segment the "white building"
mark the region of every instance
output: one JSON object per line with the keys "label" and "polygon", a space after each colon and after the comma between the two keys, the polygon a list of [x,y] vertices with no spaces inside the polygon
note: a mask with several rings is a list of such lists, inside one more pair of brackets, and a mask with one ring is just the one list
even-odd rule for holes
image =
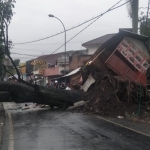
{"label": "white building", "polygon": [[116,34],[107,34],[105,35],[100,37],[87,42],[82,44],[83,47],[87,48],[88,52],[87,50],[87,55],[89,55],[94,54],[97,49],[104,43]]}

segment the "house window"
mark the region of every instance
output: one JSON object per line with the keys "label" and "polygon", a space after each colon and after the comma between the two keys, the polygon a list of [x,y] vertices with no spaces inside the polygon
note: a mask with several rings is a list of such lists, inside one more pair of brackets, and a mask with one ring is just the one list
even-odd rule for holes
{"label": "house window", "polygon": [[137,49],[135,45],[132,45],[132,49],[135,51],[137,51]]}
{"label": "house window", "polygon": [[149,66],[148,63],[144,63],[143,65],[147,70]]}
{"label": "house window", "polygon": [[126,39],[124,39],[127,44],[130,44],[130,41],[129,40],[125,38]]}
{"label": "house window", "polygon": [[140,69],[141,69],[141,66],[138,64],[136,64],[136,67]]}
{"label": "house window", "polygon": [[49,68],[55,67],[56,66],[51,63],[49,63],[48,65],[48,69]]}
{"label": "house window", "polygon": [[122,51],[123,55],[126,56],[127,56],[127,52],[126,51]]}
{"label": "house window", "polygon": [[141,62],[141,58],[137,55],[135,58],[140,62]]}
{"label": "house window", "polygon": [[133,57],[129,57],[129,60],[134,63],[134,58]]}
{"label": "house window", "polygon": [[127,48],[129,46],[124,42],[122,42],[122,45]]}
{"label": "house window", "polygon": [[140,56],[143,57],[144,57],[144,54],[141,52],[139,52]]}
{"label": "house window", "polygon": [[131,49],[129,49],[129,52],[133,55],[136,53]]}

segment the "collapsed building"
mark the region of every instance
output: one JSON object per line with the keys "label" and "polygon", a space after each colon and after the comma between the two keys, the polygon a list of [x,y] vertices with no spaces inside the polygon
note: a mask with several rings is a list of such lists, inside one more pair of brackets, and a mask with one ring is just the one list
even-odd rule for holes
{"label": "collapsed building", "polygon": [[150,62],[149,45],[149,38],[145,36],[140,35],[124,30],[120,30],[119,33],[114,35],[107,41],[100,46],[97,50],[90,58],[84,66],[80,69],[81,76],[79,80],[76,85],[84,90],[84,92],[88,93],[87,99],[88,101],[85,106],[85,109],[99,113],[105,114],[109,114],[116,109],[117,113],[124,113],[123,109],[124,111],[135,104],[139,104],[139,111],[141,104],[148,105],[149,101],[148,82]]}
{"label": "collapsed building", "polygon": [[97,51],[94,54],[88,61],[86,66],[88,66],[92,68],[92,70],[96,68],[100,71],[106,71],[110,70],[115,74],[121,78],[119,79],[127,80],[135,82],[140,83],[144,86],[148,85],[147,84],[147,71],[150,65],[149,63],[150,61],[149,49],[148,44],[148,37],[143,36],[126,31],[120,30],[120,32],[112,37],[112,38],[99,47]]}

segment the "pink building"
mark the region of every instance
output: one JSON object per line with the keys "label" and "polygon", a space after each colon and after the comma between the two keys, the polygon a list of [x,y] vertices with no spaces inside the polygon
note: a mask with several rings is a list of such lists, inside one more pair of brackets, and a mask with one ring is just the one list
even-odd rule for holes
{"label": "pink building", "polygon": [[[67,51],[66,54],[66,63],[65,60],[65,53],[63,52],[55,54],[45,55],[43,55],[37,58],[31,63],[33,66],[33,72],[35,79],[35,81],[38,83],[36,84],[44,85],[49,82],[50,84],[52,79],[60,77],[64,75],[69,72],[69,56],[71,56],[73,52],[74,51]],[[66,69],[66,73],[65,71]]]}

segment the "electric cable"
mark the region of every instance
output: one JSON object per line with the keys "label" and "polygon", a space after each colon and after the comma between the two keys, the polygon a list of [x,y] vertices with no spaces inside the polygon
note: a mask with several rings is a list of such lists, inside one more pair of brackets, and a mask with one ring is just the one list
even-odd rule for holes
{"label": "electric cable", "polygon": [[10,53],[13,54],[22,55],[34,57],[38,57],[40,56],[36,55],[24,54],[12,52]]}
{"label": "electric cable", "polygon": [[[80,33],[83,32],[86,28],[88,28],[89,26],[92,25],[95,21],[97,21],[100,17],[102,17],[103,15],[106,14],[106,13],[118,8],[126,4],[126,3],[129,3],[131,0],[128,1],[120,5],[115,7],[114,6],[118,4],[118,2],[110,8],[108,10],[101,14],[102,15],[95,19],[94,21],[91,22],[92,22],[82,29],[82,30],[81,30],[66,42],[67,43],[77,36],[76,36],[79,35]],[[50,55],[56,52],[58,50],[65,45],[65,43],[55,50],[47,56],[41,60],[43,60],[50,56],[49,55]],[[119,1],[120,2],[120,1]],[[114,8],[113,7],[114,7]]]}
{"label": "electric cable", "polygon": [[[66,42],[67,44],[69,42],[78,35],[91,25],[101,17],[105,14],[120,7],[130,2],[131,0],[128,1],[118,6],[116,6],[116,5],[122,1],[123,0],[121,0],[119,1],[111,7],[106,11],[97,17],[95,17],[96,19],[89,24],[76,34]],[[48,57],[52,54],[56,52],[58,50],[65,45],[65,43],[62,45],[58,48],[48,55],[45,56],[42,60],[46,59]],[[32,40],[30,43],[33,42]],[[59,34],[54,34],[57,35]],[[115,5],[116,7],[114,7]],[[24,42],[23,44],[25,44]]]}
{"label": "electric cable", "polygon": [[[53,35],[43,38],[40,39],[27,42],[17,43],[12,43],[15,45],[19,45],[32,43],[37,42],[48,39],[61,34],[67,31],[69,31],[76,28],[81,26],[84,25],[84,24],[89,22],[102,16],[102,14],[104,14],[109,11],[114,10],[112,8],[122,1],[123,0],[118,1],[115,5],[114,5],[108,9],[108,10],[101,14],[86,21],[78,25],[66,30]],[[120,5],[117,7],[115,9],[122,6],[123,5],[124,5],[129,2],[132,0],[130,0],[126,2],[121,5]]]}

